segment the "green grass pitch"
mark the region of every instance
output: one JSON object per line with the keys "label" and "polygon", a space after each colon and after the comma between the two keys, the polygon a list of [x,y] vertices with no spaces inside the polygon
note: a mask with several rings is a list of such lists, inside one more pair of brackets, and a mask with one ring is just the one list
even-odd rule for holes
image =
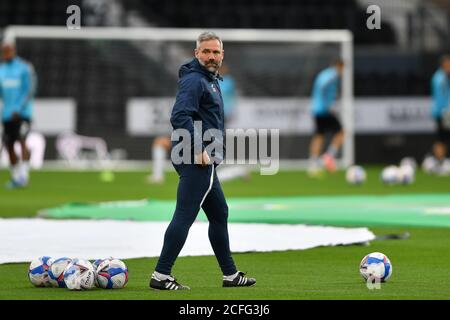
{"label": "green grass pitch", "polygon": [[[63,289],[33,287],[27,277],[28,264],[0,264],[0,299],[147,299],[151,300],[168,299],[345,299],[450,299],[450,268],[450,228],[394,227],[369,227],[377,235],[408,232],[412,235],[408,240],[373,240],[369,246],[356,245],[352,246],[323,247],[300,251],[234,254],[234,258],[240,269],[257,278],[257,285],[250,288],[221,288],[221,275],[214,256],[191,257],[180,257],[175,265],[174,274],[181,282],[191,286],[192,290],[185,292],[159,292],[148,288],[149,276],[156,263],[156,258],[125,260],[129,269],[129,282],[124,290],[107,290],[97,289],[81,292],[73,292]],[[0,189],[0,218],[33,217],[39,209],[60,205],[69,202],[91,202],[148,198],[175,199],[177,178],[174,173],[169,173],[165,185],[150,185],[145,182],[146,172],[117,172],[114,181],[109,183],[100,181],[98,172],[41,172],[32,172],[32,184],[26,190],[10,190]],[[374,167],[368,170],[368,183],[358,187],[346,185],[342,171],[319,180],[309,179],[304,172],[290,171],[271,176],[261,176],[254,173],[250,181],[235,181],[222,184],[227,197],[256,197],[311,195],[433,193],[450,191],[450,178],[430,176],[418,173],[416,182],[410,186],[383,186],[379,181],[380,168]],[[378,290],[369,290],[359,276],[358,265],[364,254],[378,250],[388,255],[393,265],[393,277]],[[0,170],[0,182],[7,182],[9,172]]]}

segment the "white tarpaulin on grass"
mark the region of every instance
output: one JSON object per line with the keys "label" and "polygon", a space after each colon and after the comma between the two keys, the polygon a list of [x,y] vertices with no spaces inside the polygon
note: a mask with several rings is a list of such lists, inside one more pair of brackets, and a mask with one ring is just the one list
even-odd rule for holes
{"label": "white tarpaulin on grass", "polygon": [[[0,219],[0,263],[27,262],[40,256],[47,255],[55,258],[64,256],[91,259],[113,256],[120,259],[159,256],[162,246],[164,235],[168,222],[147,222],[96,220],[50,220],[38,219]],[[367,242],[375,238],[374,234],[366,228],[350,228],[298,225],[229,223],[230,244],[232,252],[259,252],[307,249],[320,246],[327,246],[344,245]],[[208,222],[195,222],[190,230],[188,238],[179,256],[213,255],[208,236]]]}

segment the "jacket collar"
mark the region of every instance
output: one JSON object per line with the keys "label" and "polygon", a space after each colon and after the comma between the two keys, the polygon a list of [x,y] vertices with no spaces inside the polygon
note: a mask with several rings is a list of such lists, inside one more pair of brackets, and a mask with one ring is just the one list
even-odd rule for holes
{"label": "jacket collar", "polygon": [[219,73],[215,74],[212,73],[208,71],[205,67],[200,64],[197,58],[194,58],[194,59],[187,63],[182,65],[179,71],[179,76],[180,78],[184,76],[184,75],[192,72],[196,72],[201,73],[205,75],[212,81],[216,80],[217,79],[223,81],[223,79]]}

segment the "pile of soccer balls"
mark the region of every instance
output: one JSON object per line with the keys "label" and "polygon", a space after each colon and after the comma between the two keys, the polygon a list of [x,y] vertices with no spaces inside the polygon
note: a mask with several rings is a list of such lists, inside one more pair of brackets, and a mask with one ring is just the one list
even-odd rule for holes
{"label": "pile of soccer balls", "polygon": [[87,260],[77,258],[73,259],[65,257],[54,259],[47,256],[43,256],[32,261],[29,267],[28,275],[31,282],[34,286],[41,287],[50,287],[67,288],[70,290],[87,290],[96,287],[107,289],[119,289],[125,287],[128,281],[128,271],[127,267],[123,261],[114,258],[98,259],[92,263]]}
{"label": "pile of soccer balls", "polygon": [[427,155],[424,159],[422,163],[422,168],[425,173],[429,174],[433,174],[441,176],[446,176],[450,175],[450,159],[446,159],[442,161],[437,160],[434,156],[430,155]]}
{"label": "pile of soccer balls", "polygon": [[412,158],[407,157],[407,158],[402,159],[399,166],[391,165],[386,167],[382,170],[380,178],[383,183],[387,185],[392,185],[399,184],[408,185],[413,183],[415,179],[415,173],[417,166],[416,161]]}
{"label": "pile of soccer balls", "polygon": [[[401,160],[399,166],[393,165],[388,166],[383,169],[381,173],[380,178],[383,184],[390,185],[400,184],[407,185],[414,183],[417,165],[416,161],[412,158],[407,157]],[[356,185],[361,185],[367,180],[367,176],[364,168],[358,165],[352,165],[347,169],[346,174],[346,180],[349,184]]]}

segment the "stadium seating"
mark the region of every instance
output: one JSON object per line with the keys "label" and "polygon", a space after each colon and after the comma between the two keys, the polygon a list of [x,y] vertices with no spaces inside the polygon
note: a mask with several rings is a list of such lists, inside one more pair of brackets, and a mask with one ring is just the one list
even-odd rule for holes
{"label": "stadium seating", "polygon": [[[326,28],[335,29],[348,28],[354,32],[355,43],[367,45],[392,44],[396,41],[394,31],[384,22],[382,31],[370,32],[361,27],[365,22],[366,13],[359,7],[355,0],[335,1],[331,0],[241,0],[195,1],[195,5],[190,1],[129,0],[121,2],[125,10],[138,12],[154,25],[165,27],[240,28],[268,28],[321,29]],[[148,68],[149,74],[162,73],[162,78],[157,81],[151,77],[144,79],[133,79],[133,64],[123,62],[122,66],[113,61],[107,62],[103,65],[89,65],[89,61],[97,61],[96,55],[102,55],[101,48],[82,48],[75,46],[59,48],[57,44],[52,43],[50,48],[41,48],[38,42],[25,48],[20,52],[34,61],[38,70],[47,70],[38,74],[51,84],[47,87],[41,87],[38,94],[44,96],[52,96],[77,91],[70,83],[80,83],[79,79],[89,79],[86,90],[97,92],[101,89],[101,79],[90,79],[92,68],[105,69],[111,81],[122,81],[120,96],[141,96],[156,94],[162,95],[173,93],[173,79],[151,61],[140,56],[139,52],[130,47],[114,47],[118,51],[117,56],[127,55],[130,60],[142,63]],[[358,63],[358,51],[356,54],[355,79],[365,79],[355,83],[356,95],[371,95],[375,93],[404,95],[425,93],[423,87],[418,85],[426,82],[432,68],[428,67],[426,73],[411,64],[406,71],[391,70],[388,65],[382,65],[382,70],[372,70],[361,73]],[[67,15],[65,11],[69,4],[78,4],[83,7],[83,2],[79,1],[38,0],[34,1],[18,0],[14,1],[1,1],[0,6],[0,28],[11,24],[64,25]],[[270,94],[295,94],[294,89],[284,87],[277,88],[268,88],[263,83],[255,85],[248,95],[257,95],[263,90]],[[50,55],[56,57],[63,52],[72,56],[70,66],[64,66],[70,73],[70,78],[62,79],[68,73],[60,73],[61,67],[58,59],[45,59]],[[249,70],[248,73],[237,75],[241,82],[259,80]],[[418,77],[416,83],[406,86],[403,81],[393,81],[408,78],[412,74]],[[164,86],[159,86],[165,92],[151,92],[163,80]],[[282,72],[270,76],[284,78],[286,73]],[[87,49],[92,59],[83,60]],[[111,96],[111,101],[118,101],[115,97]],[[110,97],[110,93],[105,92],[105,96]],[[87,92],[83,91],[84,98]]]}

